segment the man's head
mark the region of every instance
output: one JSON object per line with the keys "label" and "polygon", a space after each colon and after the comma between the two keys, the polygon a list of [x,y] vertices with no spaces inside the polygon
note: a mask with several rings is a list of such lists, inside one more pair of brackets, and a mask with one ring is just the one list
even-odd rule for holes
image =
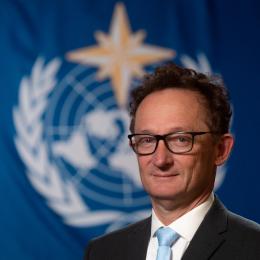
{"label": "man's head", "polygon": [[233,138],[228,132],[231,110],[224,87],[212,81],[206,76],[192,70],[180,68],[175,65],[167,65],[156,70],[154,74],[147,77],[142,85],[134,91],[132,96],[131,111],[132,120],[131,129],[132,134],[142,134],[131,137],[131,144],[137,154],[141,178],[144,188],[151,196],[153,201],[173,201],[174,207],[187,206],[196,200],[201,201],[213,190],[216,167],[224,163],[230,153],[233,143]]}

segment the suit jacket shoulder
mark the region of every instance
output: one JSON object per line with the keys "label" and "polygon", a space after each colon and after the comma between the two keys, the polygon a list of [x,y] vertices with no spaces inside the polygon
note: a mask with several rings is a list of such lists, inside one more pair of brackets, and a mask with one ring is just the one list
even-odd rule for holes
{"label": "suit jacket shoulder", "polygon": [[252,221],[237,215],[231,212],[228,212],[228,220],[229,228],[230,232],[229,233],[228,238],[232,239],[233,243],[236,243],[236,246],[239,247],[240,254],[239,259],[260,259],[260,225],[255,222]]}
{"label": "suit jacket shoulder", "polygon": [[120,230],[113,232],[95,239],[90,242],[87,248],[85,256],[85,260],[119,260],[126,259],[145,260],[147,248],[150,236],[151,217],[146,219],[138,222]]}
{"label": "suit jacket shoulder", "polygon": [[219,200],[216,198],[211,208],[195,234],[182,259],[185,260],[201,260],[205,259],[220,260],[226,259],[239,260],[251,259],[250,260],[260,259],[260,225],[254,222],[237,215],[227,210]]}

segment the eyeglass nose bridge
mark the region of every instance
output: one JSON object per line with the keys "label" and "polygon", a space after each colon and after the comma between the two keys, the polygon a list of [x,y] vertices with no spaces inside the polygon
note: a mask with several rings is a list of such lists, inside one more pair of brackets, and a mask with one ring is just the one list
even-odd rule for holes
{"label": "eyeglass nose bridge", "polygon": [[153,154],[154,153],[155,153],[159,144],[160,139],[161,140],[163,141],[165,146],[168,150],[169,151],[172,153],[171,149],[170,149],[166,140],[166,137],[169,135],[155,135],[154,138],[155,136],[157,143],[156,141],[156,146],[155,146]]}

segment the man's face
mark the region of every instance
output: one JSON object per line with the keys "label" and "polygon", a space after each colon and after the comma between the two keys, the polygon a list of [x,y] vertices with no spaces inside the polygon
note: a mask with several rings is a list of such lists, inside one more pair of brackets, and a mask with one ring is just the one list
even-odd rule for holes
{"label": "man's face", "polygon": [[[174,201],[179,205],[189,203],[200,196],[210,193],[213,189],[216,169],[217,145],[211,133],[199,136],[195,136],[193,150],[185,154],[175,154],[169,151],[161,139],[154,154],[142,156],[138,155],[138,161],[142,183],[145,189],[152,198],[156,200],[169,200]],[[178,131],[212,131],[207,124],[207,112],[199,96],[196,92],[188,90],[172,89],[165,89],[153,93],[149,95],[142,101],[137,110],[135,121],[135,133],[145,133],[162,135]]]}

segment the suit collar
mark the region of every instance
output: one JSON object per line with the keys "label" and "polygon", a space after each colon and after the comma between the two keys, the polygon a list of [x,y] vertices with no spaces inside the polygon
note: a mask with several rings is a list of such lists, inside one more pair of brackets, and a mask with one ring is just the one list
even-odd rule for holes
{"label": "suit collar", "polygon": [[213,254],[215,250],[223,244],[225,240],[225,233],[227,230],[227,210],[216,197],[215,200],[211,208],[195,234],[182,258],[184,260],[192,259],[193,260],[198,260],[209,259],[212,254]]}
{"label": "suit collar", "polygon": [[128,259],[131,260],[135,259],[136,260],[142,260],[146,259],[146,254],[149,241],[151,233],[151,217],[148,218],[142,221],[137,225],[135,227],[132,231],[128,236],[129,246]]}

